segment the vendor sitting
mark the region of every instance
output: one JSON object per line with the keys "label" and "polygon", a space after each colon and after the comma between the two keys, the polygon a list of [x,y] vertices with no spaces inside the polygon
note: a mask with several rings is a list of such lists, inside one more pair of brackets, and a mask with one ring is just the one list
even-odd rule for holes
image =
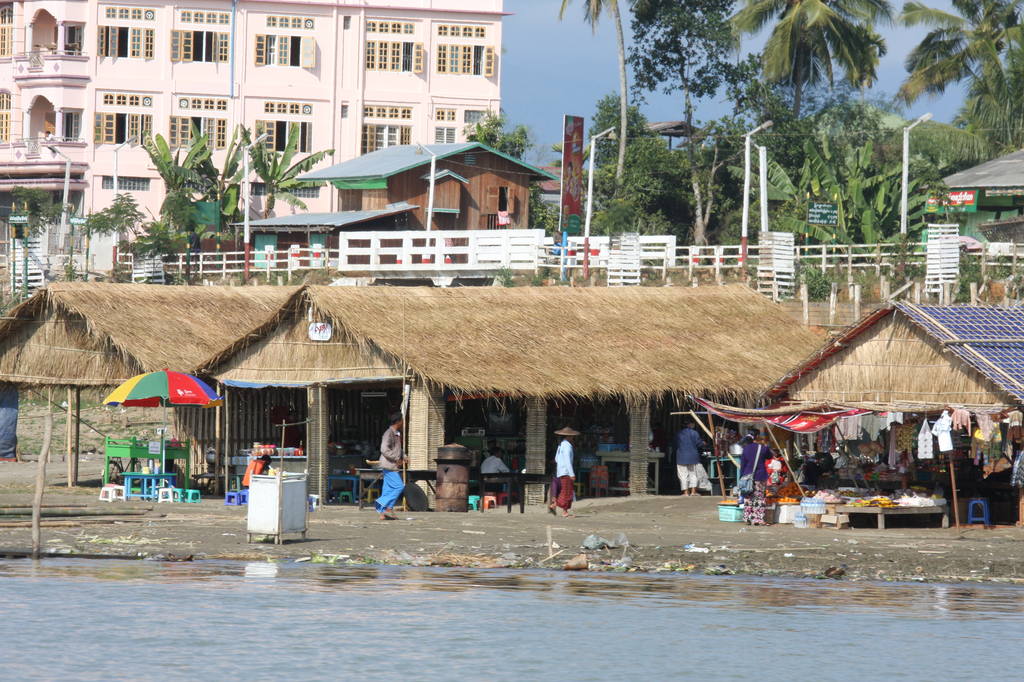
{"label": "vendor sitting", "polygon": [[490,455],[482,461],[480,468],[482,474],[508,473],[510,470],[501,457],[496,453]]}
{"label": "vendor sitting", "polygon": [[264,454],[259,458],[250,460],[241,483],[244,488],[249,488],[252,475],[261,475],[270,468],[271,456]]}

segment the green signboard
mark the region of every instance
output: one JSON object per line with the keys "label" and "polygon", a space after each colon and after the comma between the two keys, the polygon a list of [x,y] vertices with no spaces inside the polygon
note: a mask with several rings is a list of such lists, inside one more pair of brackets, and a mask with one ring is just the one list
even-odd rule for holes
{"label": "green signboard", "polygon": [[13,225],[18,224],[28,224],[30,218],[26,215],[9,215],[8,220],[9,224]]}
{"label": "green signboard", "polygon": [[808,211],[807,222],[814,225],[831,226],[838,226],[838,204],[833,202],[809,202],[808,207]]}
{"label": "green signboard", "polygon": [[564,231],[569,234],[578,235],[581,230],[581,220],[580,216],[574,214],[569,216],[565,221]]}
{"label": "green signboard", "polygon": [[11,227],[10,239],[26,239],[27,237],[29,217],[26,215],[9,215],[8,220]]}
{"label": "green signboard", "polygon": [[82,217],[72,217],[68,219],[70,224],[76,226],[81,226],[86,224],[86,218]]}

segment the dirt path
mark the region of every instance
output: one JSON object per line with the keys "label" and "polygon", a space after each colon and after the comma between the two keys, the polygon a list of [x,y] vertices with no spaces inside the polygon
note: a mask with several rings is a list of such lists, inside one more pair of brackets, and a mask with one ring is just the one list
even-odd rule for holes
{"label": "dirt path", "polygon": [[[654,570],[773,575],[820,576],[830,567],[843,569],[843,579],[1024,582],[1024,530],[1013,528],[962,531],[916,528],[829,530],[776,526],[761,529],[717,521],[716,500],[707,498],[647,497],[585,500],[577,504],[578,518],[562,519],[530,507],[525,514],[491,510],[485,513],[402,513],[399,521],[381,522],[371,510],[358,511],[354,506],[328,506],[310,516],[310,530],[305,542],[296,536],[282,546],[246,543],[244,507],[225,507],[221,500],[205,500],[199,505],[118,503],[110,509],[153,509],[143,521],[44,529],[44,542],[50,551],[85,554],[186,555],[208,558],[264,559],[313,557],[317,560],[424,564],[445,562],[484,566],[562,566],[565,560],[583,551],[579,546],[588,535],[596,534],[616,544],[622,534],[630,547],[586,552],[593,570]],[[33,464],[0,464],[0,505],[29,503]],[[86,503],[97,508],[97,488],[69,489],[51,486],[44,501],[48,504]],[[30,540],[29,528],[0,528],[0,550],[26,550]],[[548,561],[547,530],[550,526],[557,556]],[[83,477],[96,476],[97,462],[83,464]],[[56,464],[49,482],[57,482],[62,474]],[[686,544],[709,551],[685,551]]]}

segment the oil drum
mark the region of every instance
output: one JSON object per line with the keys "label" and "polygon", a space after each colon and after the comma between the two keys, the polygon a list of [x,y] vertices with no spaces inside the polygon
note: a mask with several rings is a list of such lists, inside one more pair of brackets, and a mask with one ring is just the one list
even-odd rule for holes
{"label": "oil drum", "polygon": [[463,512],[468,511],[468,493],[470,466],[472,459],[472,454],[467,448],[458,444],[451,444],[439,447],[436,459],[437,469],[435,510],[440,511]]}

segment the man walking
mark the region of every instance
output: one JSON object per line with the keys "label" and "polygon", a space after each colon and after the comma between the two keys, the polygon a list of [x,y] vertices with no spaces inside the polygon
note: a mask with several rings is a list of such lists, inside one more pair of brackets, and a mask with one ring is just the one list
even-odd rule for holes
{"label": "man walking", "polygon": [[575,476],[573,466],[574,451],[571,440],[580,433],[569,427],[565,427],[554,432],[557,435],[562,436],[562,440],[558,447],[555,457],[555,478],[558,484],[557,495],[553,495],[553,499],[549,507],[550,513],[555,514],[555,507],[562,509],[562,517],[575,516],[570,511],[575,491]]}
{"label": "man walking", "polygon": [[675,441],[677,473],[681,488],[681,494],[688,496],[698,495],[698,488],[702,479],[706,478],[706,474],[700,462],[700,451],[704,443],[694,428],[696,424],[691,420],[687,420],[682,428],[676,435]]}
{"label": "man walking", "polygon": [[383,471],[382,493],[375,503],[375,507],[379,514],[381,520],[396,520],[391,513],[394,506],[404,489],[404,482],[399,472],[405,460],[401,431],[404,425],[401,413],[396,413],[390,417],[390,426],[382,436],[379,466]]}

